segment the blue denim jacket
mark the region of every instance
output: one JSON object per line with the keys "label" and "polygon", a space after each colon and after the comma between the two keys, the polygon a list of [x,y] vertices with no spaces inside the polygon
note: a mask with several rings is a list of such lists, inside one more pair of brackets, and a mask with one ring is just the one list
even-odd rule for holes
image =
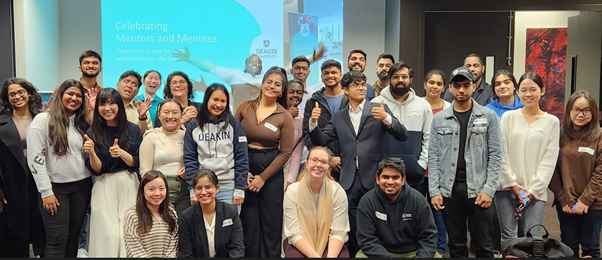
{"label": "blue denim jacket", "polygon": [[[475,198],[481,192],[493,197],[498,186],[498,175],[501,169],[502,151],[501,141],[502,137],[501,131],[496,113],[492,110],[481,106],[473,99],[473,106],[468,125],[465,149],[466,173],[468,193],[468,198]],[[450,107],[434,115],[430,132],[428,165],[429,177],[429,191],[431,197],[441,195],[447,198],[451,197],[456,173],[460,135],[460,127],[458,119],[453,115],[453,102]]]}

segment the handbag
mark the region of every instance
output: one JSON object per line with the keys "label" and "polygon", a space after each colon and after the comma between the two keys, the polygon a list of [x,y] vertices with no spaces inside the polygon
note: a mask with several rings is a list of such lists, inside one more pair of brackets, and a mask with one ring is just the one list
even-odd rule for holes
{"label": "handbag", "polygon": [[[507,240],[502,242],[502,252],[504,256],[508,256],[532,258],[556,258],[573,257],[573,250],[563,243],[553,238],[549,238],[549,234],[544,225],[537,224],[529,228],[525,237],[520,237]],[[531,234],[531,230],[539,225],[546,233],[540,237],[535,237]]]}

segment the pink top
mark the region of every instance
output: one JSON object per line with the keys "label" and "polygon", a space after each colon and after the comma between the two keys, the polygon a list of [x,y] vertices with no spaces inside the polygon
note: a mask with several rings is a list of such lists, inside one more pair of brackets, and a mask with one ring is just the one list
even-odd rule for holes
{"label": "pink top", "polygon": [[300,164],[304,146],[305,146],[304,141],[302,137],[303,131],[302,132],[303,118],[304,118],[302,113],[299,113],[297,117],[293,118],[294,128],[294,136],[293,149],[287,165],[289,165],[289,171],[287,177],[287,182],[292,183],[296,182],[299,171]]}

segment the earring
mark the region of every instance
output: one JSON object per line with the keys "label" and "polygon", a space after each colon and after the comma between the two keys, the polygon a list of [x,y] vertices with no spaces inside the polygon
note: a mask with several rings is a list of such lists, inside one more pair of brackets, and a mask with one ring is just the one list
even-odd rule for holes
{"label": "earring", "polygon": [[282,93],[280,93],[279,97],[282,97]]}

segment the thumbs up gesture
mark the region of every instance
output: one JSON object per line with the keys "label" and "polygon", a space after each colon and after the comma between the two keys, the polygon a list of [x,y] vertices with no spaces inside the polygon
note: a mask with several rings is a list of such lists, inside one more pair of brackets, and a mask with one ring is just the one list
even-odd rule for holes
{"label": "thumbs up gesture", "polygon": [[90,155],[94,154],[95,153],[94,148],[94,141],[86,134],[84,135],[85,141],[83,147],[84,152],[89,154]]}
{"label": "thumbs up gesture", "polygon": [[386,119],[388,114],[386,112],[384,106],[384,100],[381,102],[379,107],[372,107],[372,109],[371,111],[374,118],[381,121]]}
{"label": "thumbs up gesture", "polygon": [[113,146],[110,147],[109,150],[110,153],[113,158],[119,158],[123,150],[119,147],[118,143],[118,139],[115,139],[114,142]]}
{"label": "thumbs up gesture", "polygon": [[321,110],[317,101],[315,103],[315,108],[313,108],[310,120],[311,120],[311,123],[316,123],[316,122],[319,118],[321,114]]}

